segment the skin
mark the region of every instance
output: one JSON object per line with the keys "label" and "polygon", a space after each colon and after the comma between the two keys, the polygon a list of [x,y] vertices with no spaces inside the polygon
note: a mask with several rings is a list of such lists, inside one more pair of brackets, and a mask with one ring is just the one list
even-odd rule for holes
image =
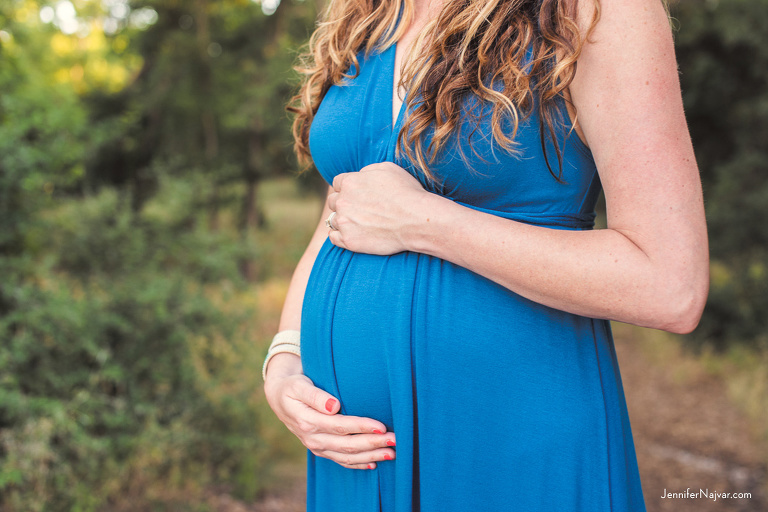
{"label": "skin", "polygon": [[[607,229],[591,231],[556,230],[524,224],[469,209],[424,190],[412,176],[394,163],[384,162],[335,177],[319,226],[292,280],[279,329],[299,329],[302,295],[312,263],[327,233],[333,244],[356,252],[386,255],[408,250],[432,255],[465,267],[532,300],[579,315],[613,320],[680,333],[691,332],[699,322],[708,291],[708,248],[701,185],[683,110],[671,32],[664,8],[658,0],[603,0],[601,19],[579,58],[577,73],[568,91],[578,114],[577,133],[592,149],[606,197]],[[338,415],[338,400],[326,411],[325,406],[333,397],[314,387],[302,373],[299,358],[285,353],[272,359],[265,385],[268,400],[280,419],[315,453],[360,470],[395,453],[386,443],[394,441],[394,433],[373,434],[374,429],[384,432],[382,424],[372,419]],[[398,44],[396,59],[402,58],[427,16],[426,3],[418,0],[416,20]],[[581,5],[580,22],[585,33],[591,14],[591,6]],[[323,220],[334,210],[334,229],[329,234]]]}

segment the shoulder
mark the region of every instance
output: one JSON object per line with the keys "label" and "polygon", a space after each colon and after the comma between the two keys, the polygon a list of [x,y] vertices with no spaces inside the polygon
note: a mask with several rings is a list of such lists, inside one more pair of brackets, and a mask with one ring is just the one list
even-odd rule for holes
{"label": "shoulder", "polygon": [[600,138],[613,140],[606,128],[612,125],[622,127],[612,135],[623,133],[637,135],[640,130],[654,129],[660,123],[666,126],[673,121],[676,130],[688,131],[684,123],[678,73],[672,34],[666,9],[661,0],[600,0],[598,17],[591,29],[595,2],[591,0],[579,0],[579,22],[586,38],[577,62],[576,74],[569,90],[577,110],[579,122],[591,146]]}
{"label": "shoulder", "polygon": [[671,43],[672,39],[666,0],[574,0],[577,22],[583,36],[587,38],[585,50],[595,46],[599,47],[616,40],[628,41],[638,37],[654,35]]}

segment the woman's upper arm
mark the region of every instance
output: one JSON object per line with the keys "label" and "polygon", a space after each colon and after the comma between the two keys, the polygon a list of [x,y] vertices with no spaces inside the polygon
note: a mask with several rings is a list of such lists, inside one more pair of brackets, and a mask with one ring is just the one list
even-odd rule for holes
{"label": "woman's upper arm", "polygon": [[331,212],[328,204],[327,197],[333,190],[329,185],[326,195],[326,199],[323,206],[318,223],[310,241],[301,259],[299,266],[307,266],[311,267],[324,242],[327,237],[329,230],[325,222]]}
{"label": "woman's upper arm", "polygon": [[[331,212],[326,199],[316,229],[295,270],[288,289],[278,330],[299,329],[301,320],[301,308],[305,289],[315,260],[328,234],[328,229],[325,224],[325,220]],[[328,195],[333,191],[329,186]]]}
{"label": "woman's upper arm", "polygon": [[[648,257],[668,270],[668,275],[659,275],[672,287],[689,287],[702,307],[708,285],[708,248],[700,178],[684,114],[672,36],[666,11],[659,0],[601,0],[601,16],[578,60],[577,71],[570,88],[571,97],[578,114],[578,122],[592,151],[605,192],[608,228],[619,231],[637,245]],[[582,26],[591,19],[592,4],[591,0],[580,0]]]}

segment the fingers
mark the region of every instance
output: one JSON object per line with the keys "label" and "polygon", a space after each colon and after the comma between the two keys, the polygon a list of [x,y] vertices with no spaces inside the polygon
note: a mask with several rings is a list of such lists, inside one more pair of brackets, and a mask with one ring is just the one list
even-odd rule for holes
{"label": "fingers", "polygon": [[[388,456],[394,459],[395,436],[392,432],[385,434],[362,434],[343,436],[328,434],[318,434],[313,437],[310,444],[309,449],[336,453],[346,455],[365,454],[363,453],[375,454],[371,460],[386,460]],[[359,463],[358,460],[352,463]]]}
{"label": "fingers", "polygon": [[345,467],[356,469],[374,469],[369,465],[375,465],[376,461],[393,460],[396,456],[395,450],[391,448],[395,446],[394,435],[390,433],[384,435],[369,435],[363,434],[347,436],[336,436],[328,434],[320,434],[308,439],[307,447],[316,455],[332,460]]}
{"label": "fingers", "polygon": [[314,386],[309,379],[296,380],[292,386],[290,396],[295,399],[324,414],[333,415],[340,411],[340,404],[338,399],[321,389]]}
{"label": "fingers", "polygon": [[345,467],[352,469],[375,469],[377,461],[391,460],[395,459],[395,434],[387,431],[387,427],[381,422],[371,418],[338,414],[340,410],[340,403],[337,398],[314,385],[310,379],[303,376],[293,377],[291,382],[285,385],[282,399],[278,401],[278,416],[312,453],[318,456],[330,459]]}
{"label": "fingers", "polygon": [[300,440],[307,448],[317,455],[332,460],[345,467],[352,469],[375,469],[377,461],[391,460],[395,458],[395,434],[387,431],[387,427],[383,423],[372,418],[339,414],[341,407],[337,398],[314,385],[312,381],[304,375],[292,375],[287,377],[273,378],[267,396],[269,403],[279,418]]}
{"label": "fingers", "polygon": [[386,431],[386,426],[375,419],[337,414],[331,415],[317,411],[306,404],[294,400],[285,410],[294,419],[286,424],[308,449],[318,456],[332,460],[345,467],[352,469],[375,469],[377,461],[391,460],[395,459],[395,433]]}
{"label": "fingers", "polygon": [[337,211],[337,202],[340,194],[337,192],[332,192],[327,196],[328,205],[331,211]]}
{"label": "fingers", "polygon": [[357,466],[353,469],[373,469],[368,466],[380,461],[394,460],[395,456],[392,450],[387,451],[383,450],[350,454],[330,451],[314,450],[310,450],[315,455],[332,460],[343,466],[348,467]]}
{"label": "fingers", "polygon": [[307,408],[302,404],[296,404],[286,407],[288,414],[295,418],[297,433],[303,435],[328,434],[338,436],[347,436],[355,434],[371,434],[380,435],[386,433],[387,429],[381,422],[370,418],[343,415],[339,414],[330,416]]}
{"label": "fingers", "polygon": [[[308,449],[317,456],[329,459],[345,467],[352,469],[375,469],[377,461],[395,460],[395,436],[393,432],[379,433],[385,431],[377,429],[370,429],[371,433],[364,433],[345,435],[345,433],[355,430],[368,430],[367,423],[373,421],[369,418],[349,417],[339,415],[330,417],[313,411],[314,417],[306,416],[306,421],[299,422],[299,432],[294,432]],[[328,421],[335,418],[342,421],[333,423]]]}
{"label": "fingers", "polygon": [[332,183],[332,187],[335,192],[339,192],[341,189],[342,183],[349,173],[342,173],[334,177],[334,179]]}
{"label": "fingers", "polygon": [[338,230],[330,230],[329,234],[329,238],[332,244],[343,249],[349,249],[344,242],[341,232]]}
{"label": "fingers", "polygon": [[[340,216],[337,209],[339,205],[338,203],[340,195],[340,192],[333,192],[328,195],[327,203],[329,209],[332,211],[333,223],[329,230],[329,237],[332,243],[337,246],[343,248],[347,248],[343,243],[341,236],[340,228],[339,224],[340,220]],[[333,183],[337,183],[335,179]]]}
{"label": "fingers", "polygon": [[383,434],[387,432],[386,426],[381,422],[371,418],[336,414],[341,410],[339,400],[323,390],[315,386],[310,379],[304,377],[293,381],[287,397],[292,398],[285,405],[286,412],[297,419],[297,423],[305,423],[310,426],[299,429],[307,433],[313,433],[324,432],[338,435],[359,434]]}
{"label": "fingers", "polygon": [[340,464],[344,467],[350,469],[375,469],[377,464],[373,463],[367,463],[369,464],[364,464],[350,465]]}
{"label": "fingers", "polygon": [[316,430],[330,432],[337,434],[384,434],[388,428],[380,421],[369,418],[337,414],[342,407],[337,398],[319,388],[307,377],[302,375],[300,379],[295,379],[291,384],[287,396],[292,399],[286,404],[287,408],[297,409],[292,412],[298,416],[303,415],[304,409],[309,409],[309,413],[318,412],[323,414],[315,416],[310,414],[312,421],[321,426]]}

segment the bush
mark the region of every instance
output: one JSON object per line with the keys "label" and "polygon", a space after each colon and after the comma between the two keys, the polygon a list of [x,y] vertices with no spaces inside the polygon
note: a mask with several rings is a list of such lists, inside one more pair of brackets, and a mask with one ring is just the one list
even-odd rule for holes
{"label": "bush", "polygon": [[[225,236],[182,231],[174,224],[133,215],[114,192],[106,192],[94,198],[62,206],[45,224],[53,250],[30,278],[30,273],[11,272],[0,287],[5,313],[0,319],[0,484],[0,509],[11,511],[93,510],[116,504],[130,496],[160,500],[182,490],[187,499],[199,498],[205,487],[222,482],[235,482],[237,495],[253,498],[262,479],[264,448],[255,435],[260,420],[251,399],[256,386],[233,385],[244,350],[246,310],[226,310],[228,298],[212,293],[206,282],[237,279],[236,257],[249,249]],[[216,391],[226,385],[226,394]]]}
{"label": "bush", "polygon": [[765,267],[768,255],[768,183],[763,176],[768,163],[768,88],[768,33],[763,29],[768,23],[768,0],[731,0],[709,1],[679,0],[673,4],[673,12],[679,26],[676,42],[685,106],[704,186],[713,267],[710,297],[700,326],[689,339],[699,344],[703,341],[721,350],[734,343],[768,347],[768,317],[764,313],[768,305],[768,274]]}

